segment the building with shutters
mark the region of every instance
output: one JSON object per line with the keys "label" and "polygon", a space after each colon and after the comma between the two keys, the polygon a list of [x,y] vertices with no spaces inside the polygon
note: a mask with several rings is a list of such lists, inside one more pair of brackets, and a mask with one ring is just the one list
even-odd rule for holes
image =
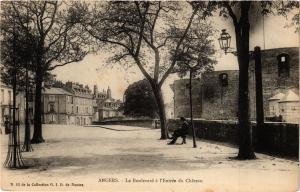
{"label": "building with shutters", "polygon": [[65,124],[82,125],[88,125],[92,124],[93,120],[94,111],[95,103],[92,92],[88,86],[83,86],[82,84],[71,82],[67,82],[64,86],[60,87],[54,87],[46,88],[42,94],[43,110],[43,123]]}

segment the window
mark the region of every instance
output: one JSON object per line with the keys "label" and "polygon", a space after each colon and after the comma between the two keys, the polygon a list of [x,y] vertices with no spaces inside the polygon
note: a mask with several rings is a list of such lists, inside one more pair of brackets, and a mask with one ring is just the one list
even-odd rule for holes
{"label": "window", "polygon": [[52,113],[55,112],[54,108],[54,104],[49,104],[48,107],[48,112]]}
{"label": "window", "polygon": [[224,86],[228,86],[228,74],[226,73],[222,73],[220,74],[219,75],[219,79],[221,86],[226,87]]}
{"label": "window", "polygon": [[79,107],[77,106],[76,108],[76,112],[79,113]]}
{"label": "window", "polygon": [[295,111],[297,109],[295,108],[297,107],[293,106],[292,105],[291,110]]}
{"label": "window", "polygon": [[51,115],[51,122],[54,122],[55,120],[55,116],[53,115]]}
{"label": "window", "polygon": [[8,103],[10,106],[12,98],[11,95],[11,91],[8,91]]}
{"label": "window", "polygon": [[289,77],[290,73],[289,59],[289,55],[285,53],[283,53],[277,56],[278,64],[278,76],[281,77]]}
{"label": "window", "polygon": [[72,96],[67,96],[67,102],[69,103],[73,103],[72,100]]}
{"label": "window", "polygon": [[55,100],[55,96],[54,95],[50,95],[49,97],[49,101],[52,102],[56,101]]}

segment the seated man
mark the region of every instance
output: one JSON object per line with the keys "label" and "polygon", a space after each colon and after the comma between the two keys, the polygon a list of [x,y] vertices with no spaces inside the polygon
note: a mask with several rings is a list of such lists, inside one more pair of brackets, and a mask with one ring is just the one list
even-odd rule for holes
{"label": "seated man", "polygon": [[167,144],[171,145],[174,144],[175,144],[178,137],[182,137],[183,141],[182,140],[182,144],[185,144],[186,142],[186,136],[188,132],[189,126],[189,124],[184,117],[181,117],[180,120],[182,123],[181,128],[177,130],[175,130],[173,135],[171,139],[173,140]]}

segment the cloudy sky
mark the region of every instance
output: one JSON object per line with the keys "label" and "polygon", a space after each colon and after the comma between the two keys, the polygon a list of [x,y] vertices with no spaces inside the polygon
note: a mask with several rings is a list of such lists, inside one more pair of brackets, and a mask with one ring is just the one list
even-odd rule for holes
{"label": "cloudy sky", "polygon": [[[83,61],[58,68],[54,72],[58,79],[64,82],[69,80],[78,82],[83,84],[87,84],[91,89],[95,83],[98,87],[98,90],[106,89],[110,87],[112,91],[112,95],[114,98],[122,100],[124,92],[128,85],[136,81],[143,79],[143,76],[136,66],[126,69],[122,65],[115,64],[113,66],[107,66],[106,61],[108,57],[108,53],[103,52],[99,52],[98,55],[87,55]],[[253,19],[253,21],[256,25],[255,29],[251,29],[250,44],[250,48],[252,51],[255,46],[259,46],[263,49],[268,49],[282,47],[297,47],[299,44],[299,34],[295,32],[295,27],[284,27],[291,22],[285,18],[277,16],[267,16],[265,19],[264,26],[265,38],[263,38],[263,27],[261,20]],[[221,19],[220,17],[213,18],[213,21],[215,26],[218,31],[215,40],[216,49],[218,50],[216,56],[219,64],[215,65],[215,70],[227,70],[238,69],[237,58],[231,54],[226,55],[220,50],[217,40],[217,38],[223,28],[227,29],[228,33],[232,36],[231,47],[235,50],[235,40],[233,26],[230,20]],[[173,94],[170,88],[170,84],[175,80],[179,78],[175,75],[171,75],[166,81],[163,86],[163,91],[166,104],[172,101]]]}

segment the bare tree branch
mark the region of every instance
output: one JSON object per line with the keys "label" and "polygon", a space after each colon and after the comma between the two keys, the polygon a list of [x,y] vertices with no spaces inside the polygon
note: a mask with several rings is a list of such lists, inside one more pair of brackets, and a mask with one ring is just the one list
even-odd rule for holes
{"label": "bare tree branch", "polygon": [[[193,12],[189,20],[187,27],[186,27],[184,32],[177,45],[175,51],[174,57],[176,58],[179,50],[179,48],[181,45],[181,44],[186,36],[189,30],[191,25],[194,18],[194,17],[198,11],[199,10],[199,6],[197,6],[193,11]],[[162,77],[159,83],[159,86],[160,88],[168,76],[170,74],[176,63],[176,61],[174,58],[170,66]]]}

